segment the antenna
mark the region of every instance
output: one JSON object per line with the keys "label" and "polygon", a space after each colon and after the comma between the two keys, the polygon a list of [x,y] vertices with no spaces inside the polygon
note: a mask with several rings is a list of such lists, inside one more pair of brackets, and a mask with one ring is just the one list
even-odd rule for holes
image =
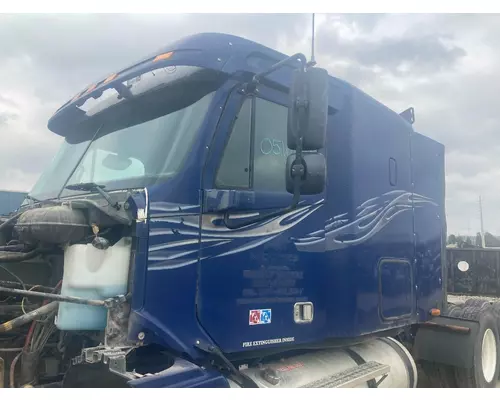
{"label": "antenna", "polygon": [[312,17],[312,32],[311,59],[309,63],[308,62],[308,66],[312,66],[316,65],[315,54],[314,55],[315,45],[315,15],[313,12]]}

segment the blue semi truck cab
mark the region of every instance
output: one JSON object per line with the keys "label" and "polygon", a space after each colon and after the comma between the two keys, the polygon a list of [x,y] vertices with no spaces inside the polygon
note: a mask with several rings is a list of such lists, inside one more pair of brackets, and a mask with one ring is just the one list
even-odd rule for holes
{"label": "blue semi truck cab", "polygon": [[[224,34],[200,34],[183,38],[135,64],[93,82],[55,112],[47,126],[65,139],[51,166],[42,175],[19,212],[8,217],[0,226],[5,236],[0,260],[11,272],[38,260],[51,272],[43,280],[31,281],[47,290],[32,290],[11,277],[0,289],[14,306],[25,297],[40,307],[0,325],[0,332],[32,326],[34,334],[41,313],[53,331],[44,342],[59,341],[60,352],[44,350],[42,339],[28,337],[19,362],[23,364],[16,386],[247,387],[417,387],[420,373],[449,386],[492,387],[498,378],[498,328],[494,305],[478,302],[461,307],[448,307],[444,266],[446,234],[444,160],[444,146],[414,130],[412,108],[399,115],[357,88],[312,65],[300,54],[289,57],[252,41]],[[54,360],[58,372],[41,378],[37,368],[46,359]],[[457,357],[457,349],[469,349]],[[23,268],[28,277],[33,269]]]}

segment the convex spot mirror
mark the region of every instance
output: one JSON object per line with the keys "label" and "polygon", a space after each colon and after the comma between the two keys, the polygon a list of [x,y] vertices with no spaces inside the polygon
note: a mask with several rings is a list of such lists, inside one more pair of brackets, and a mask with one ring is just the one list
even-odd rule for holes
{"label": "convex spot mirror", "polygon": [[[325,185],[326,169],[326,161],[324,155],[320,153],[303,153],[302,155],[305,168],[305,175],[301,181],[300,192],[303,195],[312,195],[321,193],[323,190]],[[289,193],[294,193],[294,181],[292,175],[292,167],[295,160],[295,154],[292,154],[287,157],[286,172],[287,172],[286,179],[286,188]]]}
{"label": "convex spot mirror", "polygon": [[328,100],[329,78],[328,73],[325,69],[319,68],[309,68],[304,71],[299,70],[293,71],[292,82],[289,94],[288,123],[288,131],[287,144],[290,150],[296,150],[299,138],[302,138],[302,150],[307,151],[319,150],[323,148],[325,143],[328,113]]}

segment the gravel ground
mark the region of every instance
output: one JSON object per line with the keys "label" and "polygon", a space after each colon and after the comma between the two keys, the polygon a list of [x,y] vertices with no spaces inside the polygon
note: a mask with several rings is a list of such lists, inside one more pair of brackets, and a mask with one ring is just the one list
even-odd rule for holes
{"label": "gravel ground", "polygon": [[464,303],[467,299],[472,298],[482,298],[491,301],[500,301],[499,297],[478,296],[472,296],[466,295],[457,294],[453,295],[448,295],[447,298],[449,303],[456,304],[460,304]]}

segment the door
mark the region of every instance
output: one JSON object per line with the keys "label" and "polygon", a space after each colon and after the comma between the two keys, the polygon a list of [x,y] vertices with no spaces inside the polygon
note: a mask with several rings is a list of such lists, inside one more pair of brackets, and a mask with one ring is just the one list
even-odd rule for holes
{"label": "door", "polygon": [[[224,352],[235,352],[258,346],[278,345],[295,341],[299,325],[294,322],[294,304],[308,297],[304,286],[304,261],[298,253],[291,239],[310,217],[316,218],[324,195],[301,197],[300,207],[283,215],[269,215],[274,211],[289,207],[293,196],[286,191],[285,180],[286,158],[292,152],[286,147],[287,121],[286,94],[260,87],[257,96],[236,95],[230,102],[240,107],[235,113],[231,105],[225,112],[213,143],[211,155],[205,167],[203,182],[203,206],[198,295],[198,314],[200,322]],[[321,224],[325,220],[317,220],[315,224]],[[249,225],[244,224],[249,221],[255,221]],[[260,216],[265,216],[255,223]]]}

